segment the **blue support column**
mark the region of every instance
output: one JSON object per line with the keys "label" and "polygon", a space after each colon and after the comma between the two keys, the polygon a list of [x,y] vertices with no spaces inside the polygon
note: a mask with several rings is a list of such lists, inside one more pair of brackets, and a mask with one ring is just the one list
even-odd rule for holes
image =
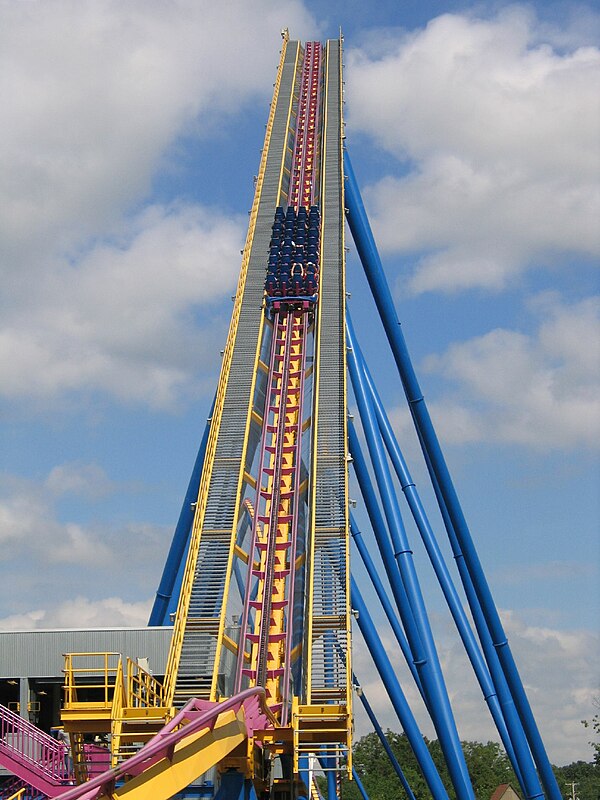
{"label": "blue support column", "polygon": [[349,319],[347,319],[348,365],[354,393],[359,409],[364,431],[392,540],[396,559],[420,635],[420,640],[425,656],[425,661],[419,670],[423,687],[428,700],[427,704],[458,800],[474,800],[474,793],[461,746],[427,614],[412,557],[412,553],[401,517],[389,468],[366,383],[358,366],[354,332]]}
{"label": "blue support column", "polygon": [[360,686],[357,686],[357,693],[368,716],[379,739],[387,754],[391,764],[399,779],[406,793],[409,800],[416,800],[412,790],[396,757],[368,701],[364,692]]}
{"label": "blue support column", "polygon": [[[403,623],[408,641],[408,650],[405,650],[406,640],[400,639],[399,642],[408,664],[412,663],[411,672],[416,668],[420,670],[426,659],[420,640],[420,635],[415,623],[411,607],[396,562],[394,553],[370,478],[366,462],[361,449],[353,421],[349,419],[348,430],[349,446],[355,472],[384,566],[396,605]],[[426,706],[429,701],[424,691],[422,695]],[[417,685],[422,688],[420,677]]]}
{"label": "blue support column", "polygon": [[174,619],[176,613],[181,592],[189,548],[189,544],[191,537],[191,526],[190,524],[184,549],[182,553],[176,576],[168,603],[166,612],[163,618],[163,624],[168,625],[170,621]]}
{"label": "blue support column", "polygon": [[195,511],[194,504],[197,500],[199,487],[204,461],[214,406],[214,399],[211,408],[182,507],[163,572],[149,620],[149,626],[161,626],[169,624],[169,613],[173,591],[187,548]]}
{"label": "blue support column", "polygon": [[244,775],[236,770],[229,770],[221,775],[220,786],[215,796],[215,800],[258,800],[252,781],[245,779]]}
{"label": "blue support column", "polygon": [[350,531],[377,595],[398,643],[404,655],[409,668],[422,697],[424,696],[419,675],[411,657],[410,648],[398,619],[375,567],[361,533],[352,514],[350,514]]}
{"label": "blue support column", "polygon": [[335,768],[335,765],[332,769],[330,762],[333,760],[330,758],[325,760],[329,768],[327,772],[327,780],[328,800],[338,800],[337,783]]}
{"label": "blue support column", "polygon": [[495,649],[470,576],[462,554],[435,477],[432,476],[433,486],[450,542],[461,580],[474,621],[492,680],[494,684],[518,762],[521,767],[520,784],[526,798],[538,797],[543,794],[526,737]]}
{"label": "blue support column", "polygon": [[369,800],[369,798],[360,779],[360,777],[354,768],[353,768],[352,772],[354,780],[363,800]]}
{"label": "blue support column", "polygon": [[299,758],[299,775],[304,784],[307,788],[307,790],[310,794],[310,781],[309,758],[305,755],[301,755]]}
{"label": "blue support column", "polygon": [[358,613],[357,622],[392,704],[417,760],[434,800],[448,800],[448,795],[397,679],[394,670],[376,630],[361,594],[353,578],[351,584],[351,598],[352,606]]}
{"label": "blue support column", "polygon": [[545,788],[550,800],[561,800],[561,795],[540,735],[503,627],[464,516],[407,349],[396,312],[347,152],[343,155],[346,180],[345,202],[348,210],[347,219],[397,365],[408,403],[421,439],[423,448],[428,454],[433,474],[436,478],[487,624],[536,763]]}
{"label": "blue support column", "polygon": [[[435,572],[447,603],[491,714],[514,771],[526,797],[534,797],[542,792],[526,742],[524,751],[519,747],[520,759],[515,752],[495,687],[468,620],[431,526],[384,408],[355,337],[354,350],[358,365],[369,389],[379,428],[397,476]],[[517,725],[513,726],[517,741],[524,742],[521,725],[517,718]],[[525,784],[522,774],[521,760],[528,779]]]}

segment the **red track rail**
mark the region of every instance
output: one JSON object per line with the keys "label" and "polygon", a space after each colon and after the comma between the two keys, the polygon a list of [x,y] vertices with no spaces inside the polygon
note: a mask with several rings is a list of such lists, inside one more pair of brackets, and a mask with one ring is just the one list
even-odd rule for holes
{"label": "red track rail", "polygon": [[[293,608],[300,483],[302,420],[307,335],[312,306],[307,303],[296,304],[287,298],[273,304],[273,328],[255,505],[243,612],[241,622],[237,665],[234,691],[239,692],[247,678],[251,685],[269,686],[267,701],[282,725],[287,725],[291,668]],[[315,199],[317,133],[320,125],[321,47],[320,42],[308,42],[305,49],[298,106],[288,201],[288,209],[311,208]],[[279,643],[283,643],[283,659],[279,654],[273,655]],[[251,613],[252,607],[257,611],[258,629]],[[253,600],[253,586],[257,594]]]}
{"label": "red track rail", "polygon": [[[280,678],[279,698],[268,697],[272,710],[279,713],[281,701],[281,725],[287,722],[287,702],[290,682],[292,630],[297,528],[301,457],[302,409],[304,384],[306,345],[309,311],[290,308],[286,313],[276,313],[267,389],[255,512],[253,521],[249,571],[240,630],[240,656],[237,663],[235,691],[240,691],[244,675],[253,683],[264,685],[268,679]],[[282,667],[278,666],[276,675],[268,666],[267,658],[269,646],[282,637],[285,643],[285,655]],[[242,653],[258,645],[257,667],[245,667]],[[272,631],[271,616],[273,610],[284,611],[283,630]],[[273,582],[286,579],[285,597],[273,601]],[[263,585],[256,600],[251,600],[251,587],[256,579]],[[250,612],[253,607],[260,613],[260,627],[256,633]],[[283,477],[291,488],[291,497],[284,497],[281,491]],[[292,347],[300,350],[293,356],[298,365],[296,371],[290,368]],[[290,505],[284,509],[281,504],[285,499]],[[269,435],[273,444],[266,443]]]}
{"label": "red track rail", "polygon": [[306,42],[303,71],[297,118],[292,175],[290,183],[289,202],[296,210],[302,205],[308,207],[314,203],[315,193],[316,136],[320,122],[319,117],[320,102],[321,46],[320,42]]}

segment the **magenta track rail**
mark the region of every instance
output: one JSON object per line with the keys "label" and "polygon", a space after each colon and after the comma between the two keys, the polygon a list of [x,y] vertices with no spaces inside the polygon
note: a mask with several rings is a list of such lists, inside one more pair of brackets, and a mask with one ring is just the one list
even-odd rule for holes
{"label": "magenta track rail", "polygon": [[236,712],[244,706],[247,735],[251,738],[256,730],[262,730],[273,727],[275,720],[265,703],[265,690],[261,687],[253,687],[217,704],[192,698],[178,714],[137,753],[121,764],[81,785],[68,789],[59,795],[62,800],[97,800],[104,795],[110,795],[118,782],[127,778],[138,776],[163,759],[172,757],[175,746],[184,739],[204,729],[211,729],[220,715],[229,710]]}
{"label": "magenta track rail", "polygon": [[[298,520],[302,425],[306,344],[310,313],[306,304],[296,309],[293,302],[274,302],[273,330],[260,452],[260,462],[252,528],[249,565],[240,630],[239,650],[234,691],[240,691],[245,677],[253,684],[262,685],[276,677],[268,667],[267,654],[273,636],[283,637],[285,652],[283,666],[279,668],[281,705],[273,698],[266,698],[274,713],[281,712],[280,724],[287,725],[293,633],[291,607],[293,601]],[[317,130],[320,124],[321,72],[321,46],[319,42],[307,42],[305,49],[296,122],[288,203],[288,215],[293,208],[295,220],[299,209],[312,207],[315,200]],[[281,562],[285,562],[283,572],[288,572],[285,600],[277,600],[286,610],[284,630],[273,633],[270,629],[271,611],[273,607],[273,581],[282,574]],[[292,448],[292,504],[284,520],[280,511],[280,485],[284,447],[287,453]],[[290,371],[291,342],[301,347],[299,375]],[[297,395],[296,421],[292,426],[287,419],[287,393]],[[258,651],[255,666],[246,667],[243,654],[257,645]],[[255,632],[251,612],[252,607],[260,613],[260,630]],[[277,539],[279,525],[288,523],[287,540]],[[252,589],[257,580],[263,584],[256,599],[252,599]],[[266,542],[259,542],[260,525],[267,526]],[[266,548],[266,557],[261,559],[261,550]],[[291,379],[299,381],[298,386],[292,386]],[[264,510],[267,502],[270,510],[268,516]],[[266,443],[270,434],[274,443]],[[284,225],[282,211],[280,225]],[[278,559],[278,548],[283,557]],[[272,491],[265,489],[271,483]]]}
{"label": "magenta track rail", "polygon": [[[275,677],[267,668],[267,650],[271,642],[270,620],[273,604],[269,595],[274,580],[281,576],[282,570],[288,574],[285,601],[287,611],[284,634],[286,655],[281,682],[283,703],[281,711],[281,725],[287,724],[287,699],[289,692],[292,631],[292,615],[290,611],[294,590],[296,542],[300,472],[301,435],[307,329],[309,312],[305,310],[290,310],[285,313],[275,315],[267,388],[259,473],[250,552],[250,562],[240,634],[240,654],[237,665],[235,691],[240,691],[244,675],[260,686],[269,678]],[[292,505],[288,519],[284,519],[280,512],[280,484],[282,473],[282,455],[292,449]],[[243,654],[247,646],[251,647],[259,644],[258,670],[245,668]],[[297,373],[290,370],[290,346],[301,343],[300,368]],[[256,600],[251,599],[252,582],[256,579],[263,581],[264,593]],[[260,611],[260,632],[254,633],[249,610],[253,607]],[[289,524],[287,541],[276,541],[279,523]],[[258,542],[259,524],[268,525],[267,543]],[[265,575],[260,571],[261,556],[260,549],[268,548]],[[291,411],[295,412],[296,422],[289,425],[286,417]],[[288,407],[288,394],[296,397],[296,407]],[[267,434],[275,435],[275,446],[266,443]],[[271,512],[266,516],[263,509],[268,501]],[[269,703],[274,713],[280,710],[278,705]],[[277,414],[277,424],[271,424],[269,420]],[[278,550],[283,556],[280,564],[276,558]],[[271,479],[272,491],[265,489]],[[293,443],[285,444],[290,437]],[[298,386],[290,385],[297,380]]]}
{"label": "magenta track rail", "polygon": [[317,139],[316,134],[319,126],[321,46],[320,42],[307,42],[305,48],[304,62],[295,136],[293,164],[289,196],[289,204],[297,210],[299,206],[309,206],[313,204],[315,192],[315,172],[316,156],[315,147]]}

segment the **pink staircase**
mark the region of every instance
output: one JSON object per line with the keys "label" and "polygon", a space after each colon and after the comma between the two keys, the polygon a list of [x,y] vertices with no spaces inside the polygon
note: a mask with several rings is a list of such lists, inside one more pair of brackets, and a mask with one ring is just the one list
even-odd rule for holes
{"label": "pink staircase", "polygon": [[0,764],[23,782],[36,789],[38,793],[53,798],[59,795],[69,783],[69,778],[65,746],[50,736],[0,704]]}
{"label": "pink staircase", "polygon": [[13,777],[1,785],[0,790],[0,800],[11,800],[16,797],[19,800],[46,800],[46,795],[41,793],[33,787],[17,778]]}

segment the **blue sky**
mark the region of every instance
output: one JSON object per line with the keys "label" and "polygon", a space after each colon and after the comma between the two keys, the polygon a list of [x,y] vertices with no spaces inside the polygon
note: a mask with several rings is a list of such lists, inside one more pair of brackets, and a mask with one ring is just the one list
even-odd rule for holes
{"label": "blue sky", "polygon": [[[8,99],[0,152],[2,294],[0,298],[0,624],[4,628],[145,624],[214,391],[278,58],[282,26],[301,39],[336,37],[341,24],[345,37],[345,111],[347,140],[415,365],[553,762],[592,758],[580,720],[593,713],[592,698],[598,695],[599,442],[598,219],[600,34],[598,4],[280,2],[229,2],[224,10],[192,2],[50,2],[0,3],[1,75]],[[417,482],[426,497],[425,474],[364,280],[351,246],[347,269],[353,321]],[[493,736],[477,705],[433,581],[424,567],[423,582],[464,739]],[[365,682],[385,725],[398,729],[376,680]],[[356,635],[357,673],[373,674]]]}

